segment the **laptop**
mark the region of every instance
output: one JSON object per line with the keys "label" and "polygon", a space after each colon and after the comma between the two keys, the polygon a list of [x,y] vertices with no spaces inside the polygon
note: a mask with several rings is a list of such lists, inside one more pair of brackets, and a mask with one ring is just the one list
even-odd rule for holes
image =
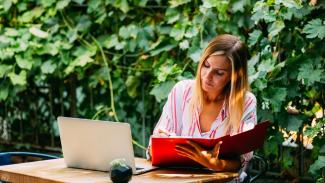
{"label": "laptop", "polygon": [[127,164],[131,167],[133,174],[140,174],[157,168],[152,166],[148,163],[135,166],[133,145],[132,144],[132,138],[130,126],[128,123],[124,123],[107,121],[103,121],[84,119],[65,117],[57,117],[64,160],[67,166],[68,167],[85,169],[103,171],[108,171],[111,167],[110,162],[116,159],[125,159]]}

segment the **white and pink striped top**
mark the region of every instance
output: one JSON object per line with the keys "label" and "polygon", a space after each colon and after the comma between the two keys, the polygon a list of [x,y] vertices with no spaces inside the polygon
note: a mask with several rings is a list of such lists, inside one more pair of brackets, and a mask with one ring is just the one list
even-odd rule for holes
{"label": "white and pink striped top", "polygon": [[[184,80],[177,83],[173,88],[169,94],[167,101],[163,107],[163,111],[159,120],[152,134],[157,134],[159,129],[164,129],[176,136],[184,136],[204,138],[217,138],[222,136],[224,131],[225,121],[228,115],[228,111],[227,106],[224,101],[223,107],[215,120],[211,126],[210,131],[202,133],[200,128],[199,117],[199,112],[198,108],[193,114],[190,110],[190,100],[192,96],[194,88],[195,80]],[[238,132],[230,132],[231,135],[252,129],[257,122],[256,113],[256,98],[251,92],[247,92],[245,98],[245,104],[244,113],[242,117],[241,125]],[[247,162],[252,158],[253,152],[242,155],[241,158],[242,164],[244,169],[245,169]]]}

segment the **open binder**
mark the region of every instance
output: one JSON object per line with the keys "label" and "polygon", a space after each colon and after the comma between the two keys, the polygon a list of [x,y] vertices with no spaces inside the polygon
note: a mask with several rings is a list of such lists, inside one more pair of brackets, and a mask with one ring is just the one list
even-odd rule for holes
{"label": "open binder", "polygon": [[208,150],[212,150],[218,141],[223,141],[220,147],[219,156],[221,158],[229,158],[238,156],[249,152],[259,148],[263,146],[264,141],[269,121],[265,121],[256,125],[253,129],[237,134],[232,136],[228,135],[215,139],[198,138],[186,137],[178,136],[180,137],[152,137],[152,146],[151,144],[152,152],[152,166],[171,166],[175,167],[180,166],[180,167],[195,166],[202,166],[194,161],[186,157],[177,154],[175,150],[175,146],[180,144],[187,145],[187,141],[190,140],[200,145],[204,148]]}

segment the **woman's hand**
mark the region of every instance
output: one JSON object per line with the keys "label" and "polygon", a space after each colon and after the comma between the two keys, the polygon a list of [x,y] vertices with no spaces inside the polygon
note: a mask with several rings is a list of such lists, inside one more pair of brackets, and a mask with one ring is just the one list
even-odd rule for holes
{"label": "woman's hand", "polygon": [[152,136],[159,137],[165,137],[176,136],[176,134],[172,132],[170,132],[164,129],[160,128],[158,129],[158,133],[156,133]]}
{"label": "woman's hand", "polygon": [[[160,128],[158,129],[158,133],[154,133],[153,136],[156,137],[165,137],[176,136],[176,134],[172,132],[170,132],[164,129]],[[148,148],[149,156],[152,157],[152,149],[150,145]]]}
{"label": "woman's hand", "polygon": [[180,145],[176,145],[176,150],[178,154],[189,158],[193,160],[210,169],[214,170],[219,171],[223,170],[223,162],[218,158],[220,146],[222,143],[221,141],[215,145],[215,147],[210,151],[206,150],[196,143],[191,141],[186,142],[191,146]]}
{"label": "woman's hand", "polygon": [[176,150],[179,155],[187,157],[210,169],[217,171],[236,171],[240,168],[240,164],[239,160],[227,160],[219,159],[218,155],[219,155],[220,146],[222,143],[221,141],[217,143],[213,149],[209,151],[206,150],[196,143],[191,141],[187,141],[190,146],[182,145],[178,145],[176,146]]}

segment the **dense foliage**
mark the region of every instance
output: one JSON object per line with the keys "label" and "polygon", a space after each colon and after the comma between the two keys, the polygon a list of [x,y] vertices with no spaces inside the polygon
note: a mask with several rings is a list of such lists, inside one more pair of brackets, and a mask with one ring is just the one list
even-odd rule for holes
{"label": "dense foliage", "polygon": [[[249,63],[249,72],[252,91],[257,95],[259,121],[270,118],[272,123],[264,150],[260,152],[266,156],[277,169],[289,169],[298,166],[296,160],[305,153],[311,156],[312,165],[306,168],[302,167],[302,173],[308,171],[320,180],[324,180],[325,152],[324,138],[325,64],[325,10],[325,1],[287,0],[192,0],[171,0],[167,2],[159,0],[41,0],[0,0],[0,115],[2,138],[9,141],[37,144],[43,146],[59,146],[56,117],[60,115],[128,122],[132,124],[133,136],[137,143],[146,146],[150,133],[159,116],[168,93],[177,80],[194,77],[200,55],[210,39],[220,33],[230,33],[240,36],[249,46],[252,57]],[[295,148],[281,149],[285,134],[289,132],[297,137],[300,151]],[[307,136],[313,138],[313,150],[309,151],[303,149],[302,142]],[[144,152],[138,147],[137,153]]]}

